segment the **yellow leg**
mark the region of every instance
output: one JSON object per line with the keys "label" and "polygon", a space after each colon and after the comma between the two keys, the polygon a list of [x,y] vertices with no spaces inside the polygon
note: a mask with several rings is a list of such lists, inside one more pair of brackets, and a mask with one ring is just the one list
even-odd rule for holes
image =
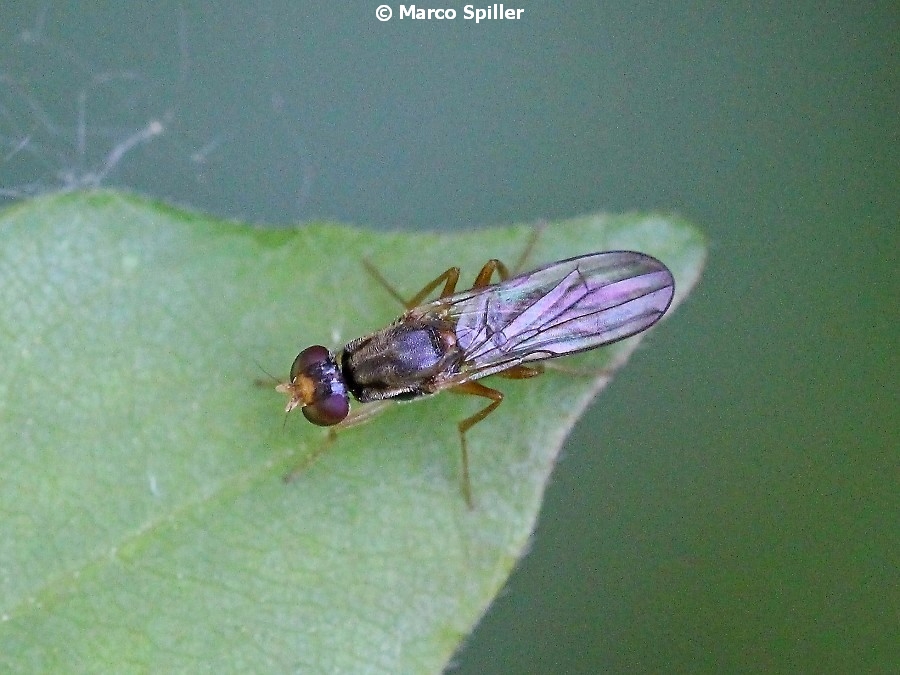
{"label": "yellow leg", "polygon": [[409,300],[405,300],[374,266],[369,262],[364,260],[363,264],[368,273],[394,298],[407,309],[411,309],[417,306],[443,282],[444,287],[439,297],[443,298],[453,294],[459,278],[460,271],[458,267],[451,267],[427,285],[418,293]]}
{"label": "yellow leg", "polygon": [[[409,300],[404,299],[375,266],[367,260],[363,260],[363,265],[367,272],[395,299],[408,310],[417,306],[437,288],[443,282],[444,287],[437,299],[442,299],[455,294],[460,272],[459,267],[451,267],[428,284]],[[485,287],[491,284],[491,278],[496,271],[501,282],[509,279],[512,275],[506,265],[497,259],[491,259],[482,267],[471,288],[476,289]],[[514,274],[519,272],[530,254],[544,228],[542,224],[534,228],[524,249],[512,270]]]}
{"label": "yellow leg", "polygon": [[502,392],[485,386],[477,382],[467,382],[451,389],[454,393],[479,396],[492,400],[486,407],[458,423],[461,448],[461,487],[464,499],[471,510],[474,506],[470,481],[468,454],[466,439],[466,432],[476,424],[484,419],[498,407],[504,398]]}

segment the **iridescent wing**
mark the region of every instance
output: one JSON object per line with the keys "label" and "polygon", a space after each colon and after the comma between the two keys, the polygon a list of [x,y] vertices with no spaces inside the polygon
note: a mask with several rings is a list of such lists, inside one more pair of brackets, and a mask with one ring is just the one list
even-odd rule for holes
{"label": "iridescent wing", "polygon": [[534,271],[494,285],[463,292],[419,307],[416,312],[436,312],[455,322],[457,341],[466,356],[458,380],[480,378],[522,363],[547,359],[590,349],[626,338],[647,329],[660,319],[670,305],[674,292],[674,279],[667,267],[651,256],[629,251],[615,251],[587,255],[556,262]]}

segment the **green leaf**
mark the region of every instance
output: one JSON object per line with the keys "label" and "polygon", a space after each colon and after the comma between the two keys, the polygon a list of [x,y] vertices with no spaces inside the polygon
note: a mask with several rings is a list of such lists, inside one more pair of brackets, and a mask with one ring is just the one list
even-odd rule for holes
{"label": "green leaf", "polygon": [[[450,394],[394,407],[369,423],[348,430],[295,482],[285,485],[281,476],[322,446],[326,435],[296,413],[284,418],[282,396],[257,382],[263,369],[284,376],[298,350],[312,343],[335,345],[387,324],[401,309],[359,264],[367,258],[407,296],[456,263],[470,281],[488,256],[515,261],[533,229],[526,226],[450,234],[379,234],[343,226],[314,224],[288,230],[268,230],[219,221],[122,194],[97,192],[44,197],[0,213],[0,670],[7,672],[112,671],[438,672],[480,617],[526,548],[560,444],[602,381],[554,371],[528,381],[499,381],[507,397],[499,411],[469,432],[474,510],[467,509],[460,492],[457,423],[483,402]],[[596,250],[630,248],[654,254],[670,266],[677,280],[676,305],[696,282],[705,254],[704,240],[691,226],[673,216],[590,216],[546,227],[531,255],[533,265]],[[566,368],[618,367],[637,343],[635,339],[563,361]]]}

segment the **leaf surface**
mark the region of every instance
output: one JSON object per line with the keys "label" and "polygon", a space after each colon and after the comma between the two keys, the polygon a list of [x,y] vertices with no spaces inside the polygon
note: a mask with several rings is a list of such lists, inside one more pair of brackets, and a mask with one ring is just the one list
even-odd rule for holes
{"label": "leaf surface", "polygon": [[[345,431],[311,467],[287,486],[281,477],[322,445],[326,435],[296,413],[286,418],[273,382],[258,386],[262,368],[284,378],[297,351],[313,342],[333,346],[386,325],[402,308],[365,273],[360,261],[369,259],[407,297],[451,265],[460,264],[469,283],[489,256],[514,262],[530,237],[529,225],[459,234],[382,234],[324,223],[277,231],[218,221],[135,197],[106,191],[43,197],[0,213],[0,669],[7,672],[215,670],[221,672],[439,672],[495,596],[526,547],[562,439],[604,380],[552,371],[528,381],[490,380],[507,395],[501,408],[469,433],[474,510],[467,509],[460,493],[457,421],[477,410],[482,401],[449,394],[391,408],[371,422]],[[703,237],[679,218],[655,215],[597,216],[547,225],[526,266],[599,250],[636,248],[667,263],[677,279],[677,306],[699,277],[705,253]],[[640,338],[563,360],[565,368],[618,368]]]}

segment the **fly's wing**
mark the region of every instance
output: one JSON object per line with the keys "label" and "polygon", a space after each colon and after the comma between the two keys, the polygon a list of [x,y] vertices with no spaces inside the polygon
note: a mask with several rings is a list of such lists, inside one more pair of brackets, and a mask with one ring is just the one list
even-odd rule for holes
{"label": "fly's wing", "polygon": [[636,334],[648,328],[661,318],[670,304],[674,293],[674,279],[666,266],[651,256],[630,251],[615,251],[577,257],[551,264],[535,271],[489,287],[467,291],[433,303],[434,308],[455,322],[458,343],[465,355],[461,380],[485,376],[525,362],[542,360],[595,348]]}

